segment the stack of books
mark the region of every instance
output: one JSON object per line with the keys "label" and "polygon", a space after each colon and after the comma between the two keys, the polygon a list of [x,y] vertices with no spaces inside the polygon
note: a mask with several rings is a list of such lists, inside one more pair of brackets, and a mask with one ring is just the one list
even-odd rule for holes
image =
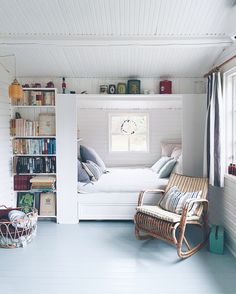
{"label": "stack of books", "polygon": [[47,192],[54,191],[56,187],[56,177],[54,176],[36,176],[30,179],[31,186],[31,190],[35,192]]}

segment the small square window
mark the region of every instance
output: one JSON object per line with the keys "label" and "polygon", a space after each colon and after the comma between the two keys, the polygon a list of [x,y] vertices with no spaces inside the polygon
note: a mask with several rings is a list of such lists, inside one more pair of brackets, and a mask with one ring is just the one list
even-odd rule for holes
{"label": "small square window", "polygon": [[134,113],[121,113],[119,114],[110,114],[109,119],[109,140],[110,142],[109,147],[110,151],[119,152],[148,152],[148,142],[149,138],[148,133],[149,127],[148,114]]}

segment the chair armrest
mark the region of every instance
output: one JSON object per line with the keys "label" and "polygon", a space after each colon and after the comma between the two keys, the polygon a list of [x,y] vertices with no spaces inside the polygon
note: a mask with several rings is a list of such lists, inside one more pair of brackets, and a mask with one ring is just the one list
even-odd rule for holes
{"label": "chair armrest", "polygon": [[206,212],[208,211],[208,200],[204,199],[192,199],[188,201],[187,200],[184,206],[183,211],[181,217],[180,223],[182,223],[186,221],[187,216],[190,206],[191,205],[197,203],[199,203],[203,205],[203,209],[205,213]]}
{"label": "chair armrest", "polygon": [[138,206],[142,206],[143,205],[144,197],[147,193],[158,193],[156,194],[163,193],[161,194],[165,193],[165,191],[161,189],[146,189],[148,190],[141,191],[139,195],[138,204]]}

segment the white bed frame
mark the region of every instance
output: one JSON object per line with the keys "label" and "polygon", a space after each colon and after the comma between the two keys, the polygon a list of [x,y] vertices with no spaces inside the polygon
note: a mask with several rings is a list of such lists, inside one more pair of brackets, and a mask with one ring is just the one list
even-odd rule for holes
{"label": "white bed frame", "polygon": [[[78,193],[79,200],[78,203],[78,216],[79,220],[132,220],[138,203],[139,192],[123,192],[121,193],[94,193],[82,194]],[[155,194],[151,193],[147,195],[145,204],[156,204],[160,198],[161,194]]]}

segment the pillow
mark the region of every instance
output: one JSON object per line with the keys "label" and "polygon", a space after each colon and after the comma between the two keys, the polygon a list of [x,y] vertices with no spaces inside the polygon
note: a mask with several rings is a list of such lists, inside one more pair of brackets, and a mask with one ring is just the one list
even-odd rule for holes
{"label": "pillow", "polygon": [[183,170],[182,159],[182,154],[181,154],[177,161],[175,166],[174,167],[173,171],[172,172],[180,174],[183,174]]}
{"label": "pillow", "polygon": [[171,160],[171,157],[164,156],[160,158],[156,163],[151,166],[151,168],[154,172],[158,173],[163,166],[170,160]]}
{"label": "pillow", "polygon": [[178,160],[178,159],[181,155],[182,153],[182,149],[178,147],[175,147],[172,152],[171,155],[171,157],[177,160]]}
{"label": "pillow", "polygon": [[78,182],[83,182],[87,183],[90,182],[90,178],[89,176],[83,167],[79,159],[78,161]]}
{"label": "pillow", "polygon": [[[164,196],[161,200],[159,204],[160,207],[165,210],[178,214],[182,214],[183,208],[186,202],[192,199],[198,199],[201,197],[202,191],[186,192],[181,192],[178,187],[174,186],[166,192]],[[200,204],[193,204],[190,208],[187,216],[191,216],[196,214],[196,211],[199,205]]]}
{"label": "pillow", "polygon": [[86,163],[83,162],[82,164],[84,168],[88,174],[91,178],[92,181],[96,181],[100,178],[103,173],[101,169],[98,165],[91,161],[87,161]]}
{"label": "pillow", "polygon": [[175,142],[161,142],[161,152],[162,156],[171,156],[172,151],[176,148],[181,149],[182,147],[181,148],[181,143]]}
{"label": "pillow", "polygon": [[96,152],[94,149],[80,145],[80,154],[82,161],[83,162],[87,162],[87,160],[94,162],[97,165],[102,169],[102,172],[106,172],[106,167],[103,161],[100,157]]}
{"label": "pillow", "polygon": [[158,174],[159,178],[165,178],[169,177],[176,163],[176,160],[171,158],[160,170]]}

